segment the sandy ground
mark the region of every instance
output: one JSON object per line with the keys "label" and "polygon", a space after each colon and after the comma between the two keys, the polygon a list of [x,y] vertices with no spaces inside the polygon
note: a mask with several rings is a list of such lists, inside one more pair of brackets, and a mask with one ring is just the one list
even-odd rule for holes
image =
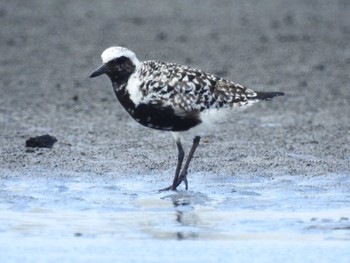
{"label": "sandy ground", "polygon": [[[77,262],[86,260],[152,262],[168,259],[189,262],[199,255],[202,261],[230,261],[232,256],[262,263],[271,259],[293,262],[304,258],[320,262],[349,262],[350,192],[350,86],[350,4],[347,0],[291,1],[283,0],[243,1],[201,1],[197,3],[184,1],[106,1],[98,4],[93,1],[4,1],[0,2],[0,198],[0,259],[14,262],[33,261],[37,262],[71,260]],[[88,79],[89,73],[99,65],[101,52],[111,45],[123,45],[134,51],[140,60],[154,59],[187,64],[219,75],[256,90],[285,92],[286,96],[277,98],[271,102],[261,103],[239,114],[210,132],[198,149],[192,164],[189,177],[190,192],[159,193],[155,190],[168,186],[172,178],[176,161],[176,147],[169,133],[144,128],[131,119],[118,103],[107,78]],[[52,149],[25,149],[27,138],[44,134],[54,135],[58,141]],[[186,149],[190,146],[191,138],[187,138]]]}

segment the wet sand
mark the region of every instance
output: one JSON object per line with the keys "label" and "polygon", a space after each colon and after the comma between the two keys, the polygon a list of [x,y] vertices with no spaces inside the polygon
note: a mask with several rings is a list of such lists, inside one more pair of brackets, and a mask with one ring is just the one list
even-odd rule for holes
{"label": "wet sand", "polygon": [[[0,63],[0,130],[0,242],[0,262],[47,261],[114,261],[118,259],[139,262],[173,261],[190,262],[195,257],[202,261],[230,262],[232,257],[258,262],[276,261],[297,262],[301,258],[324,262],[348,262],[350,258],[347,248],[349,244],[350,136],[350,74],[350,5],[345,1],[291,1],[264,0],[260,1],[222,1],[218,3],[203,0],[199,4],[165,1],[150,1],[148,6],[140,2],[116,3],[109,1],[99,4],[90,1],[42,2],[3,1],[0,5]],[[286,96],[255,105],[244,112],[236,114],[208,134],[198,148],[189,172],[189,192],[180,187],[178,193],[159,193],[155,190],[170,185],[176,162],[176,146],[170,134],[145,128],[131,119],[117,101],[108,78],[88,79],[88,74],[99,65],[101,52],[111,45],[123,45],[133,50],[141,61],[154,59],[185,64],[211,72],[256,90],[285,92]],[[52,149],[25,148],[25,141],[31,137],[49,134],[58,139]],[[192,138],[186,138],[185,147],[189,149]]]}

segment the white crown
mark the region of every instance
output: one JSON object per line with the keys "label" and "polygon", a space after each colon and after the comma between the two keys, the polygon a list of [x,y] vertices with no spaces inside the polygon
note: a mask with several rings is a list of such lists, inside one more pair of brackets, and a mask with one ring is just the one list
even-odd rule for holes
{"label": "white crown", "polygon": [[112,60],[123,56],[129,58],[134,64],[137,68],[140,63],[135,54],[135,53],[130,50],[126,48],[117,46],[118,47],[112,47],[108,48],[104,51],[103,52],[101,56],[102,60],[103,63],[107,63]]}

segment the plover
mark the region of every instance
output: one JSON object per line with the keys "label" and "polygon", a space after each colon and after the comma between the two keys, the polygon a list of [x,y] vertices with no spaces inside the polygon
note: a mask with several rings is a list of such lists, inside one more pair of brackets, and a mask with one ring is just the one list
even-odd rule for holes
{"label": "plover", "polygon": [[[153,129],[172,132],[178,149],[178,160],[172,185],[161,190],[175,190],[184,181],[186,190],[188,189],[187,175],[190,162],[201,138],[201,128],[213,118],[226,115],[234,110],[242,109],[262,100],[268,100],[276,96],[285,95],[281,92],[257,92],[235,83],[191,67],[177,64],[158,61],[148,61],[140,62],[133,51],[123,47],[110,47],[103,52],[101,56],[103,65],[91,73],[90,78],[106,74],[112,82],[114,91],[119,101],[129,114],[139,123]],[[181,134],[187,131],[192,131],[194,135],[193,143],[183,168],[182,165],[185,154],[181,142]]]}

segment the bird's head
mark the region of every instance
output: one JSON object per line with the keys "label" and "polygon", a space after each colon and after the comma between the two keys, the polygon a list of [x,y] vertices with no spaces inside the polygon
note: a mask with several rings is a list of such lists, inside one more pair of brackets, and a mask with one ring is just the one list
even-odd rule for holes
{"label": "bird's head", "polygon": [[140,63],[134,53],[126,48],[122,47],[110,47],[103,52],[101,56],[103,64],[98,68],[90,74],[90,78],[92,78],[105,74],[113,81],[121,82],[126,81],[130,76],[136,70],[140,67]]}

